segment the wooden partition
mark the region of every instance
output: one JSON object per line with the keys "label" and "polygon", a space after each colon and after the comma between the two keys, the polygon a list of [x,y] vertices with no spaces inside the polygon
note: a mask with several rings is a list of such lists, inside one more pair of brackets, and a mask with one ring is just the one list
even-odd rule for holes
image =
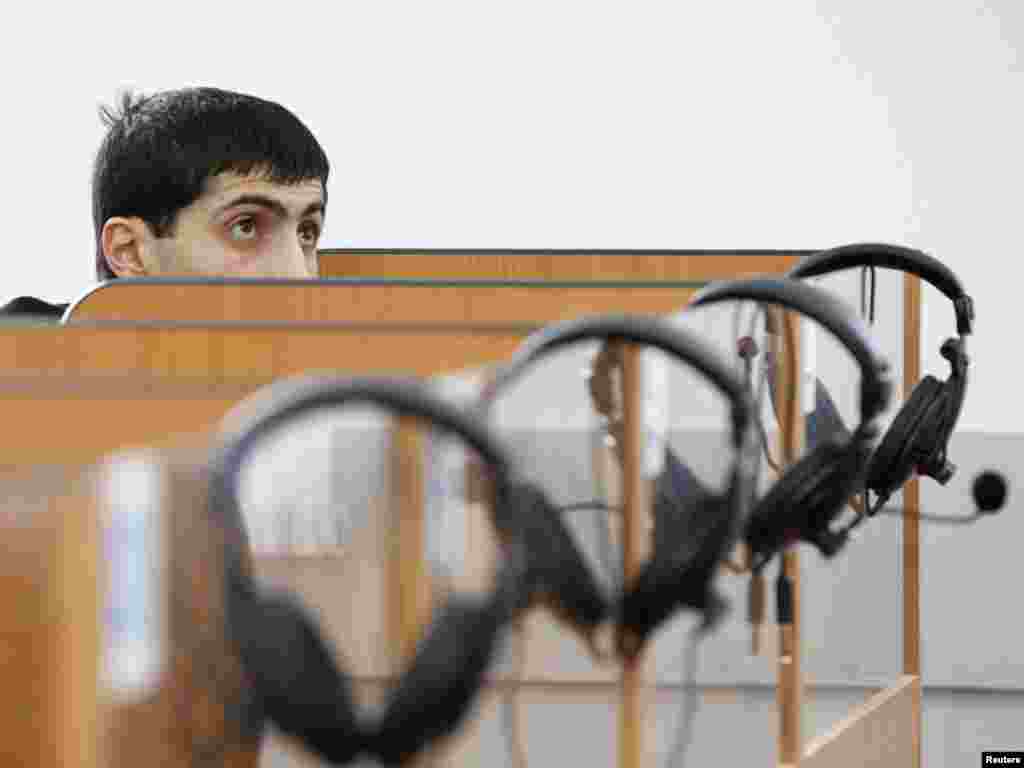
{"label": "wooden partition", "polygon": [[[0,330],[0,374],[19,379],[75,373],[93,377],[122,374],[171,376],[196,381],[227,378],[260,381],[291,373],[313,370],[431,375],[476,367],[507,357],[526,333],[546,323],[590,313],[613,312],[665,313],[679,310],[696,285],[588,285],[583,283],[503,284],[489,280],[418,284],[415,280],[372,280],[350,281],[138,281],[110,284],[79,301],[69,316],[81,328]],[[723,276],[765,272],[766,257],[749,254],[715,261]],[[904,600],[905,656],[917,651],[916,594],[908,588]],[[858,730],[842,725],[830,743],[852,743]],[[93,429],[105,428],[95,413],[81,417]],[[904,563],[905,577],[917,579],[916,560]],[[72,445],[87,430],[72,429],[67,436]],[[207,416],[215,415],[224,404],[209,404]],[[770,257],[788,266],[793,260],[777,254]],[[135,406],[139,414],[146,410],[144,399]],[[272,327],[282,322],[297,323],[288,327]],[[36,450],[45,451],[45,442],[40,439]],[[907,323],[907,336],[918,331]],[[185,322],[171,328],[171,319]],[[914,673],[910,689],[919,684]],[[70,412],[63,417],[78,421]]]}
{"label": "wooden partition", "polygon": [[732,250],[484,249],[324,249],[319,252],[320,276],[324,278],[395,278],[421,280],[481,279],[545,281],[634,281],[705,281],[761,273],[782,273],[795,259],[813,251],[790,250]]}
{"label": "wooden partition", "polygon": [[98,287],[69,307],[69,324],[124,322],[158,324],[245,322],[304,324],[354,324],[372,328],[380,325],[415,324],[429,327],[456,324],[478,326],[515,324],[533,327],[586,314],[609,312],[663,314],[680,310],[700,283],[630,283],[594,285],[583,282],[509,284],[491,280],[430,282],[403,280],[223,280],[142,279],[112,281]]}
{"label": "wooden partition", "polygon": [[89,489],[75,482],[76,468],[49,465],[0,474],[0,536],[4,537],[0,571],[0,671],[5,691],[0,700],[0,764],[18,766],[103,768],[100,733],[100,608],[98,590],[100,553],[98,513]]}
{"label": "wooden partition", "polygon": [[[459,250],[321,250],[321,279],[316,281],[274,280],[135,279],[110,281],[94,288],[72,304],[67,315],[68,321],[219,322],[450,323],[544,323],[589,313],[614,312],[661,314],[679,310],[691,290],[709,281],[752,275],[782,273],[807,251],[587,251]],[[302,285],[305,290],[282,293],[282,287]]]}
{"label": "wooden partition", "polygon": [[[254,699],[228,636],[224,620],[223,561],[225,530],[206,513],[205,454],[198,440],[192,449],[158,453],[147,449],[105,457],[103,465],[63,463],[58,449],[48,464],[14,469],[8,461],[3,477],[2,526],[5,545],[0,565],[1,655],[5,689],[0,715],[4,730],[4,765],[130,768],[141,765],[182,766],[208,764],[234,768],[255,768],[259,759],[260,734],[243,715]],[[134,497],[134,505],[153,517],[152,574],[158,574],[159,608],[149,613],[163,652],[160,683],[138,687],[129,678],[111,686],[105,652],[112,638],[109,617],[111,589],[124,593],[147,589],[140,573],[110,571],[115,549],[140,545],[117,518],[127,500],[112,496],[107,471],[128,463],[131,476],[143,465],[160,478],[161,491],[151,498]],[[118,601],[119,618],[138,623],[138,601],[155,597],[145,591]]]}

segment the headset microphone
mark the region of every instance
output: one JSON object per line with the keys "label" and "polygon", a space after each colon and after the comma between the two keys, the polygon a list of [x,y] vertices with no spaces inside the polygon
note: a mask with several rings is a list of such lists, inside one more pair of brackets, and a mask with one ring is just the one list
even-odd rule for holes
{"label": "headset microphone", "polygon": [[[955,515],[935,513],[919,512],[916,516],[921,522],[954,525],[973,524],[986,517],[997,513],[1004,507],[1007,496],[1007,482],[1003,473],[993,470],[984,470],[974,477],[971,489],[971,495],[975,509],[970,515]],[[879,514],[898,516],[906,514],[905,507],[876,507],[866,509],[865,514],[860,514],[839,533],[846,535],[866,519]]]}
{"label": "headset microphone", "polygon": [[975,477],[972,486],[972,495],[975,503],[980,513],[987,514],[998,512],[1004,506],[1007,495],[1007,483],[1005,478],[1001,473],[991,470],[985,470]]}

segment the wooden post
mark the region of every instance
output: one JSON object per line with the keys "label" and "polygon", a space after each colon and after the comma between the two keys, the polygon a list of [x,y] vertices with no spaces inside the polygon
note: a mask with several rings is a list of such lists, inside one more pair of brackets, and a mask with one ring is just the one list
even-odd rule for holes
{"label": "wooden post", "polygon": [[[650,542],[650,523],[649,494],[641,474],[642,423],[641,349],[633,345],[620,347],[622,365],[622,378],[623,418],[621,464],[622,468],[621,480],[622,496],[623,585],[627,587],[638,575],[642,565],[649,556]],[[624,660],[621,681],[619,732],[619,768],[640,768],[645,762],[646,751],[643,736],[645,720],[644,661],[646,654],[642,653],[633,658]]]}
{"label": "wooden post", "polygon": [[[903,674],[916,676],[919,680],[914,691],[913,722],[913,767],[919,768],[921,764],[920,612],[919,479],[914,475],[904,487],[904,510],[902,536],[903,562]],[[920,304],[921,298],[920,279],[916,275],[904,274],[904,296],[903,389],[904,399],[908,397],[920,378]]]}
{"label": "wooden post", "polygon": [[604,532],[608,538],[608,554],[622,546],[622,456],[621,433],[622,421],[621,404],[616,393],[620,391],[622,370],[621,352],[623,347],[612,342],[604,342],[593,363],[588,384],[593,410],[605,419],[605,429],[591,436],[591,459],[595,499],[606,501],[608,508]]}
{"label": "wooden post", "polygon": [[392,580],[391,622],[392,654],[397,664],[396,673],[413,654],[420,637],[421,629],[430,614],[430,598],[429,577],[425,563],[424,472],[422,451],[423,441],[418,420],[410,417],[399,417],[394,433],[394,474],[392,482],[395,508],[392,555],[390,571]]}
{"label": "wooden post", "polygon": [[[794,545],[783,550],[781,567],[790,581],[792,592],[792,624],[779,626],[777,705],[779,713],[779,762],[791,766],[798,766],[802,752],[801,717],[803,698],[801,670],[800,598],[800,572],[798,551]],[[776,412],[780,414],[781,463],[783,471],[797,460],[802,441],[803,419],[800,401],[799,324],[794,313],[784,312],[782,319],[785,328],[782,336],[773,336],[771,341],[780,347],[775,350],[775,359],[779,365],[780,383],[776,390]],[[797,362],[794,368],[785,363],[793,356]],[[791,414],[786,401],[797,403]],[[792,354],[787,353],[785,344],[793,344]]]}
{"label": "wooden post", "polygon": [[[394,675],[400,674],[413,656],[425,625],[432,612],[430,578],[426,562],[426,532],[423,446],[422,423],[415,417],[399,416],[393,431],[393,509],[392,546],[387,570],[390,575],[389,608],[392,667]],[[427,748],[422,755],[413,761],[413,765],[430,765],[432,760],[433,749]]]}

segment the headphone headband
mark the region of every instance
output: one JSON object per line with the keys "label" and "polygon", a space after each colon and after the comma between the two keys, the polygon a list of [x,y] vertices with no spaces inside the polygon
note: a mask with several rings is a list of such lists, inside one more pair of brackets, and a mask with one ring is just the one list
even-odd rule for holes
{"label": "headphone headband", "polygon": [[967,336],[971,333],[974,316],[973,301],[966,295],[958,278],[947,266],[925,252],[907,247],[881,243],[859,243],[840,246],[813,254],[800,260],[785,276],[792,278],[801,278],[819,276],[860,266],[871,266],[895,269],[916,275],[942,292],[954,304],[958,334]]}
{"label": "headphone headband", "polygon": [[734,440],[737,447],[744,445],[744,436],[753,423],[753,408],[747,391],[737,373],[724,363],[714,350],[685,329],[669,326],[662,318],[638,315],[603,315],[580,318],[550,325],[530,335],[509,359],[499,367],[488,389],[488,400],[520,378],[533,363],[561,347],[584,340],[615,340],[654,347],[698,370],[730,400]]}
{"label": "headphone headband", "polygon": [[[525,562],[522,540],[511,541],[511,557],[503,557],[493,589],[486,599],[449,599],[416,650],[411,666],[403,673],[382,711],[365,718],[354,711],[348,680],[312,619],[300,607],[273,593],[262,594],[248,570],[248,552],[228,552],[226,571],[228,625],[260,702],[260,715],[334,765],[346,764],[364,752],[386,766],[404,764],[426,744],[454,731],[485,679],[486,667],[494,656],[499,631],[522,593]],[[457,433],[485,459],[494,471],[498,494],[508,488],[511,464],[484,424],[441,398],[423,381],[410,379],[308,377],[275,386],[264,407],[243,416],[241,431],[230,430],[211,460],[209,502],[213,511],[227,517],[227,525],[241,525],[237,481],[242,462],[257,440],[296,417],[317,408],[363,403],[377,405]]]}
{"label": "headphone headband", "polygon": [[815,320],[831,332],[847,349],[856,360],[862,371],[860,408],[862,421],[868,422],[887,408],[892,392],[891,382],[888,377],[889,364],[879,351],[869,331],[855,312],[844,302],[824,290],[800,281],[774,278],[753,278],[715,283],[703,289],[692,299],[690,306],[700,306],[730,300],[746,300],[783,306]]}
{"label": "headphone headband", "polygon": [[322,407],[339,407],[359,402],[388,408],[405,415],[421,418],[462,437],[495,471],[499,483],[509,477],[512,467],[509,457],[489,431],[469,414],[437,396],[420,381],[372,377],[322,377],[305,376],[274,384],[265,391],[269,407],[258,414],[238,430],[239,436],[227,441],[213,466],[212,487],[219,497],[218,501],[237,513],[237,491],[231,485],[237,476],[243,461],[257,441],[297,416]]}

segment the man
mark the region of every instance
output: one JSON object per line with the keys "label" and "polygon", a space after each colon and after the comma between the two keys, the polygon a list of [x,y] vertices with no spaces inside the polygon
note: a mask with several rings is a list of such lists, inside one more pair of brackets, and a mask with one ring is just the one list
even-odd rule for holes
{"label": "man", "polygon": [[[92,182],[96,274],[99,281],[146,276],[215,276],[312,278],[318,276],[317,249],[326,211],[329,164],[321,145],[296,116],[278,104],[247,95],[210,88],[192,88],[139,97],[125,93],[119,113],[101,106],[100,116],[109,130],[97,153]],[[19,297],[0,309],[0,315],[32,315],[58,321],[68,304],[51,304],[32,297]]]}

